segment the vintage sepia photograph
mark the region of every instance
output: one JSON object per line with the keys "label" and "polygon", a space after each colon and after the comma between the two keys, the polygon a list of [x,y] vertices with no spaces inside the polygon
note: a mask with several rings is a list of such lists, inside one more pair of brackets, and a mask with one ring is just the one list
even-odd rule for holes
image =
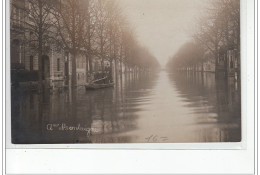
{"label": "vintage sepia photograph", "polygon": [[10,61],[11,89],[11,140],[13,144],[75,144],[82,143],[86,144],[131,143],[184,143],[241,142],[242,137],[241,116],[241,85],[240,0],[9,0],[10,6],[10,39],[10,58],[6,59]]}

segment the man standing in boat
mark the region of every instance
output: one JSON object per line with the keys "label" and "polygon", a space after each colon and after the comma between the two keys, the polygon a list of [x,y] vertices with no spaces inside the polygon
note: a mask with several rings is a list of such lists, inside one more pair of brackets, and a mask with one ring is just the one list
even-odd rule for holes
{"label": "man standing in boat", "polygon": [[112,78],[111,71],[109,71],[109,70],[105,72],[104,75],[104,84],[108,84],[112,82]]}
{"label": "man standing in boat", "polygon": [[108,71],[107,77],[108,81],[108,83],[112,83],[113,82],[112,73],[111,71]]}

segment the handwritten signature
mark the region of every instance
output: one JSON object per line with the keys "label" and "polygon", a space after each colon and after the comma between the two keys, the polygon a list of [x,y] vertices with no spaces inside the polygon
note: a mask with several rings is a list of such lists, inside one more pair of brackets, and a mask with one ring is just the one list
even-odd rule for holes
{"label": "handwritten signature", "polygon": [[145,140],[149,143],[160,142],[164,142],[168,140],[168,137],[164,137],[156,135],[150,135],[150,136],[145,138]]}
{"label": "handwritten signature", "polygon": [[48,124],[46,125],[46,129],[49,131],[56,131],[54,130],[63,131],[80,131],[87,132],[87,135],[91,135],[89,134],[94,133],[100,132],[96,129],[98,128],[94,128],[84,127],[79,124],[76,126],[70,126],[64,123],[60,123],[62,124]]}

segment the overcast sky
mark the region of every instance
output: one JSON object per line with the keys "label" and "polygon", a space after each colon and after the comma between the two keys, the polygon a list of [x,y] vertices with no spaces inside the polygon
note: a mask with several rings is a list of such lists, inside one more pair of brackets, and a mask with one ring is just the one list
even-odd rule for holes
{"label": "overcast sky", "polygon": [[158,60],[163,67],[166,64],[170,56],[174,55],[180,46],[191,38],[192,31],[194,31],[194,26],[197,18],[202,14],[201,12],[205,4],[202,3],[202,0],[121,0],[119,1],[122,5],[123,12],[135,30],[138,40],[140,44],[147,47],[150,51]]}

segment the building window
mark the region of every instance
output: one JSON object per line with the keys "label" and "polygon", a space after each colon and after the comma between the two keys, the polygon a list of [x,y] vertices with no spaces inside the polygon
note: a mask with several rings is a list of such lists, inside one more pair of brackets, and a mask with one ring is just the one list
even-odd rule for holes
{"label": "building window", "polygon": [[33,56],[30,56],[30,71],[33,71]]}
{"label": "building window", "polygon": [[60,59],[58,57],[57,62],[57,71],[60,71]]}

